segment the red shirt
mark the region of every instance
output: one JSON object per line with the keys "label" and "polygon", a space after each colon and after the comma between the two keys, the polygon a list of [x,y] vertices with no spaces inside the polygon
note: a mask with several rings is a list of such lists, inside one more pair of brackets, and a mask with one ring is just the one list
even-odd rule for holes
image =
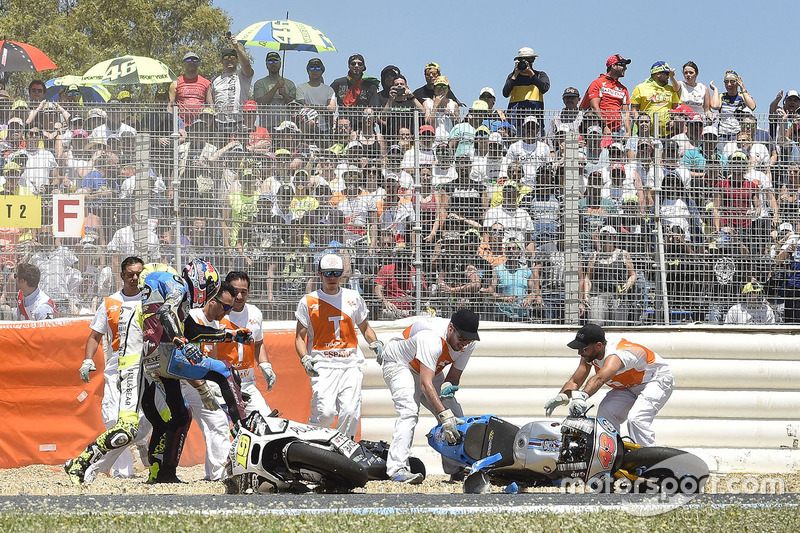
{"label": "red shirt", "polygon": [[187,79],[181,74],[178,78],[176,89],[176,102],[178,105],[179,115],[187,127],[191,125],[194,120],[198,118],[202,109],[205,105],[207,91],[211,84],[210,81],[199,75],[193,79]]}
{"label": "red shirt", "polygon": [[722,197],[722,206],[720,206],[722,226],[730,226],[736,228],[746,228],[750,226],[752,222],[752,216],[748,214],[748,211],[754,209],[754,202],[753,197],[758,194],[758,185],[751,181],[745,181],[738,186],[734,186],[729,179],[724,179],[717,182],[715,186],[719,191]]}
{"label": "red shirt", "polygon": [[[416,271],[414,267],[411,267],[408,276],[401,279],[395,271],[396,265],[392,263],[382,267],[379,272],[375,280],[375,284],[382,286],[384,299],[392,303],[399,309],[405,311],[410,311],[412,307],[411,303],[414,296],[414,279]],[[423,279],[423,287],[425,286]]]}
{"label": "red shirt", "polygon": [[629,94],[627,88],[617,80],[613,79],[606,74],[601,74],[597,79],[592,82],[587,90],[579,107],[583,109],[591,109],[590,100],[594,98],[600,98],[599,106],[606,124],[613,131],[621,130],[622,124],[620,112],[623,106],[629,104]]}

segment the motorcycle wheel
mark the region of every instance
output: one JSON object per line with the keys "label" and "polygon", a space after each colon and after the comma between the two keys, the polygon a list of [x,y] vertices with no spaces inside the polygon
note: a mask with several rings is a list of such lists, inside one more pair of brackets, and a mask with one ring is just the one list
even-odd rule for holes
{"label": "motorcycle wheel", "polygon": [[659,491],[673,493],[697,493],[701,492],[710,474],[708,467],[704,461],[698,457],[685,451],[667,447],[646,447],[626,452],[623,458],[621,468],[632,473],[638,471],[637,476],[651,480],[657,485]]}
{"label": "motorcycle wheel", "polygon": [[346,457],[336,452],[314,446],[302,441],[293,441],[286,450],[286,459],[292,468],[303,468],[320,473],[324,477],[323,485],[336,488],[340,487],[349,490],[365,486],[368,480],[368,473],[361,465]]}

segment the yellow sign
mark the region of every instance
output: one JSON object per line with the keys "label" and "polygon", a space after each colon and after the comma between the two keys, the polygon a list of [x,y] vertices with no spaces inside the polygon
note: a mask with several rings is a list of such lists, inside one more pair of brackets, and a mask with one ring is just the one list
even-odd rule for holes
{"label": "yellow sign", "polygon": [[41,228],[41,198],[37,196],[0,195],[0,227],[33,228]]}

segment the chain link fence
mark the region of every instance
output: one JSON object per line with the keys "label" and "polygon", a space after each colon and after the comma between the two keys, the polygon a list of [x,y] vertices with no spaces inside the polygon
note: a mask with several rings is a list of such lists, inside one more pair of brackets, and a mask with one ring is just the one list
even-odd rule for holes
{"label": "chain link fence", "polygon": [[[632,121],[633,135],[604,131],[602,118],[593,111],[549,110],[527,115],[481,109],[427,107],[332,109],[295,106],[259,106],[219,122],[212,109],[179,105],[175,114],[164,104],[110,104],[96,109],[43,107],[31,117],[6,110],[8,127],[2,132],[4,195],[41,199],[41,228],[5,227],[1,231],[5,303],[12,307],[17,296],[12,275],[16,262],[31,261],[43,271],[42,286],[64,315],[91,314],[104,297],[120,287],[119,264],[129,254],[179,267],[194,255],[210,260],[220,271],[246,270],[252,279],[251,298],[268,320],[291,319],[300,296],[319,287],[316,264],[323,253],[333,251],[345,256],[346,271],[342,283],[361,292],[376,320],[432,313],[445,316],[463,305],[477,310],[483,319],[548,324],[575,324],[585,320],[624,326],[686,323],[795,323],[799,281],[796,226],[800,215],[800,156],[791,119],[740,114],[736,119],[738,130],[720,135],[715,118],[672,113],[665,126],[644,115]],[[83,195],[85,214],[80,236],[54,237],[53,194]],[[660,138],[650,132],[671,132]]]}

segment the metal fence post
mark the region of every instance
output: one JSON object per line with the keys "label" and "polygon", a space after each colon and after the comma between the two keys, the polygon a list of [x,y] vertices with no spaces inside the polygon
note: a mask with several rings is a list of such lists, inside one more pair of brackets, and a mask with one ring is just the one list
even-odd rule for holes
{"label": "metal fence post", "polygon": [[157,260],[161,258],[150,257],[149,239],[150,199],[150,134],[137,134],[136,138],[135,161],[135,185],[133,230],[134,234],[134,246],[135,254],[139,257],[145,258],[147,262]]}

